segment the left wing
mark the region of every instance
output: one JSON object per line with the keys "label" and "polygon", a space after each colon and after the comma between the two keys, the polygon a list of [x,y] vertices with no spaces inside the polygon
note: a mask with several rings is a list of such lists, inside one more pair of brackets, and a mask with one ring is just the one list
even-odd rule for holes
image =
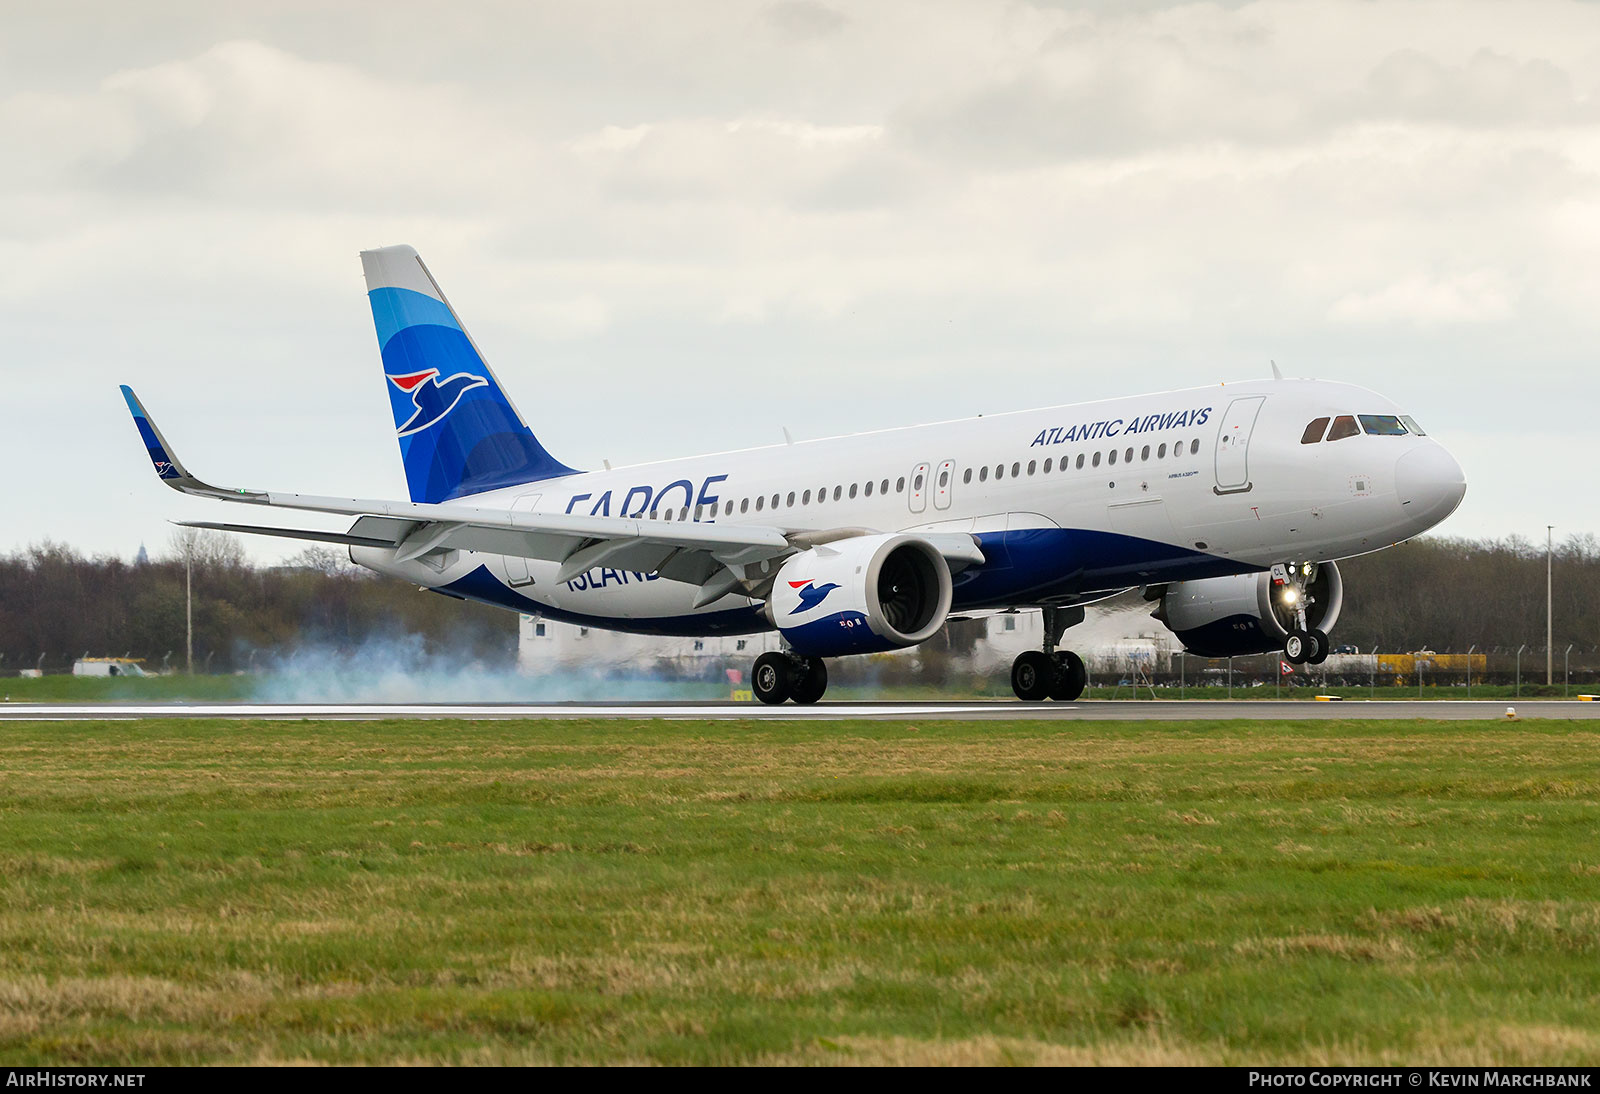
{"label": "left wing", "polygon": [[[599,565],[649,572],[699,587],[693,606],[701,607],[735,591],[760,599],[767,596],[776,567],[760,565],[835,539],[869,533],[869,529],[843,528],[822,532],[753,525],[730,526],[707,522],[667,522],[618,517],[512,511],[455,502],[440,504],[328,497],[214,486],[192,475],[179,460],[130,387],[120,387],[159,477],[169,486],[185,494],[248,504],[358,517],[347,534],[208,522],[178,522],[187,526],[392,549],[398,563],[452,548],[560,562],[556,581],[566,581]],[[956,570],[985,561],[974,537],[964,533],[923,534]]]}

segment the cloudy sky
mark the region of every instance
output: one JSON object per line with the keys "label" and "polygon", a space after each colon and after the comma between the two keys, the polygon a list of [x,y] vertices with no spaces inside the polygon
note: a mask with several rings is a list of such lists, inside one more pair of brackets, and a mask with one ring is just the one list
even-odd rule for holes
{"label": "cloudy sky", "polygon": [[[1564,0],[1294,0],[1191,4],[962,0],[415,3],[0,2],[0,331],[4,336],[0,551],[47,537],[121,556],[167,543],[167,518],[258,518],[165,491],[149,471],[115,386],[133,383],[193,472],[225,484],[355,496],[405,496],[356,252],[401,241],[418,247],[547,447],[575,466],[619,463],[841,432],[1267,375],[1273,358],[1290,374],[1349,380],[1392,395],[1460,456],[1469,476],[1468,500],[1443,530],[1466,535],[1600,531],[1593,499],[1600,328],[1600,4]],[[261,559],[298,549],[258,540]]]}

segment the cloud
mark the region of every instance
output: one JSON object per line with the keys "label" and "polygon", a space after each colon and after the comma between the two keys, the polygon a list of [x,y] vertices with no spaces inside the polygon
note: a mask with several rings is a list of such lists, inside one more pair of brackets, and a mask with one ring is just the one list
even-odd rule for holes
{"label": "cloud", "polygon": [[1477,271],[1446,278],[1415,276],[1389,284],[1375,291],[1346,295],[1335,302],[1330,310],[1330,317],[1339,322],[1362,323],[1406,322],[1424,325],[1437,324],[1499,322],[1511,318],[1515,313],[1513,293],[1504,276],[1496,271]]}
{"label": "cloud", "polygon": [[797,39],[820,39],[836,34],[845,26],[847,19],[841,12],[813,0],[788,0],[768,7],[765,13],[767,19],[774,26]]}
{"label": "cloud", "polygon": [[[129,456],[114,383],[135,378],[187,455],[216,477],[338,494],[391,495],[400,487],[355,251],[393,242],[417,245],[512,391],[547,392],[540,438],[572,462],[631,461],[771,440],[773,406],[807,436],[1263,374],[1268,359],[1386,389],[1444,433],[1559,417],[1580,437],[1581,398],[1547,409],[1515,388],[1488,407],[1438,378],[1469,374],[1491,384],[1508,364],[1580,391],[1600,328],[1593,249],[1600,240],[1600,6],[1549,0],[1050,4],[893,0],[833,9],[817,4],[464,4],[440,21],[433,5],[395,0],[388,20],[299,0],[257,8],[160,0],[154,6],[97,11],[95,27],[40,7],[0,43],[0,141],[13,152],[0,179],[0,309],[15,397],[38,409],[0,439],[12,467],[57,452],[57,475],[8,487],[19,538],[49,534],[119,550],[125,528],[160,542],[165,516],[217,516],[165,497]],[[737,409],[687,422],[671,395],[714,388],[740,392]],[[105,484],[96,506],[61,505],[61,480]],[[1494,498],[1474,489],[1458,521],[1492,520]]]}
{"label": "cloud", "polygon": [[1362,113],[1370,117],[1488,127],[1590,123],[1600,119],[1596,101],[1578,96],[1571,75],[1544,58],[1519,60],[1486,48],[1475,53],[1465,64],[1452,66],[1411,48],[1389,54],[1367,75]]}

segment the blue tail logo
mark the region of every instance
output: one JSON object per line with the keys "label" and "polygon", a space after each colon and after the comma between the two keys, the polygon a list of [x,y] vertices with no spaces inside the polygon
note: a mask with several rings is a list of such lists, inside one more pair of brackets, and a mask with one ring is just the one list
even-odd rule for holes
{"label": "blue tail logo", "polygon": [[832,590],[842,587],[835,583],[828,583],[817,587],[809,580],[796,582],[791,580],[790,586],[798,591],[800,602],[799,606],[791,610],[790,614],[798,614],[818,606]]}
{"label": "blue tail logo", "polygon": [[385,376],[385,385],[411,500],[431,504],[575,473],[573,469],[551,456],[527,426],[413,248],[396,246],[362,252],[363,267]]}
{"label": "blue tail logo", "polygon": [[486,378],[461,371],[441,381],[439,369],[431,368],[418,372],[399,376],[386,374],[387,378],[401,391],[409,393],[416,412],[397,428],[397,436],[405,437],[434,425],[447,417],[468,391],[489,385]]}

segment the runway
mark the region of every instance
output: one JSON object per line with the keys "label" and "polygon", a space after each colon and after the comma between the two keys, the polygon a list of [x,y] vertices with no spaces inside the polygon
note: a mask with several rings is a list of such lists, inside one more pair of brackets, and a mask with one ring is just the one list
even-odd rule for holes
{"label": "runway", "polygon": [[[6,703],[0,704],[0,722],[136,720],[171,718],[286,720],[487,719],[595,719],[756,720],[948,719],[1067,721],[1090,720],[1120,721],[1413,719],[1506,721],[1506,701],[1354,701],[1193,700],[1097,701],[1063,704],[1004,701],[923,702],[844,702],[770,707],[753,702],[469,703],[405,704],[359,703]],[[1519,719],[1600,719],[1600,703],[1576,701],[1527,701],[1514,705]]]}

